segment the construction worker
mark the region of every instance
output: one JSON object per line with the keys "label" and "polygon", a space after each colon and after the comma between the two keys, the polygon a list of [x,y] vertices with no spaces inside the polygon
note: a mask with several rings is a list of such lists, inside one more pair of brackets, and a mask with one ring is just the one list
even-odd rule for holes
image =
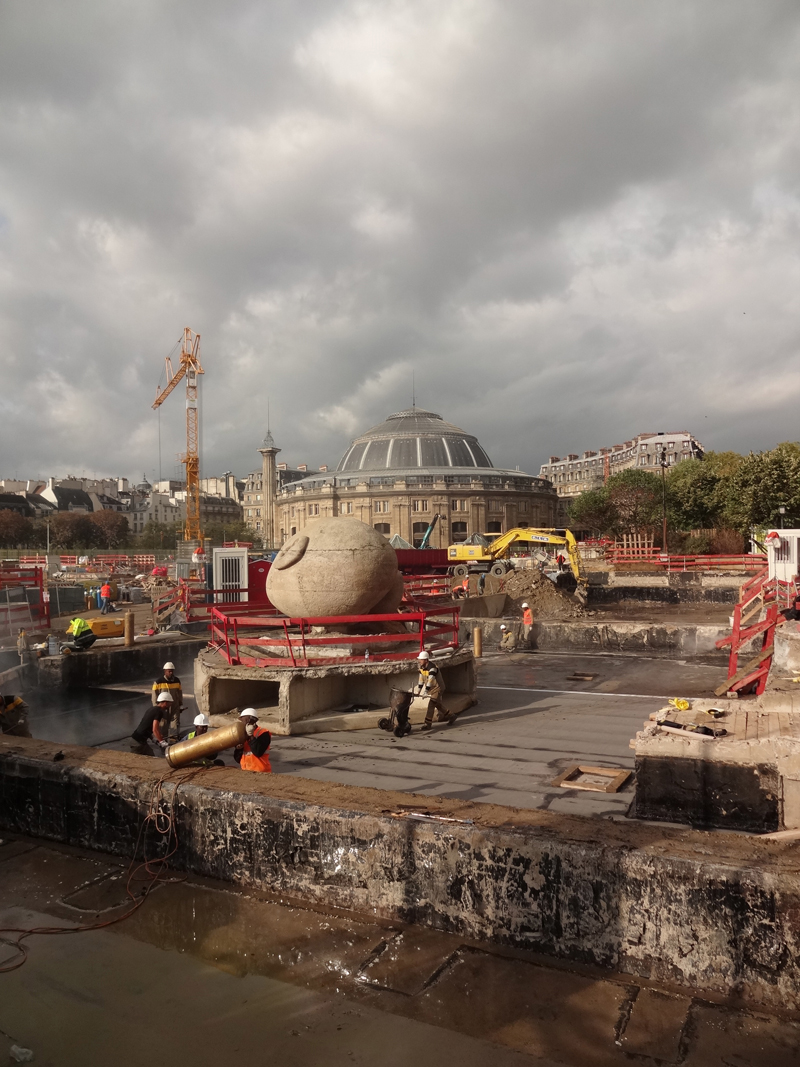
{"label": "construction worker", "polygon": [[268,751],[271,741],[271,735],[268,730],[259,726],[257,714],[253,708],[245,708],[240,714],[240,719],[245,723],[247,738],[243,745],[236,747],[233,752],[234,758],[242,770],[258,772],[272,772]]}
{"label": "construction worker", "polygon": [[110,584],[106,581],[100,586],[100,610],[102,616],[108,613],[110,606],[112,592]]}
{"label": "construction worker", "polygon": [[152,685],[151,695],[153,706],[157,702],[159,695],[163,692],[169,692],[172,696],[175,710],[174,725],[175,737],[179,736],[180,724],[180,713],[183,706],[183,698],[181,681],[176,674],[174,662],[168,661],[163,665],[162,674]]}
{"label": "construction worker", "polygon": [[[184,740],[191,740],[207,733],[210,726],[209,718],[204,713],[199,713],[193,720],[193,727],[186,735]],[[190,764],[193,766],[224,766],[224,760],[206,757],[201,757]]]}
{"label": "construction worker", "polygon": [[432,726],[434,711],[438,712],[437,721],[442,722],[454,721],[455,716],[450,714],[440,699],[444,690],[444,683],[439,668],[431,662],[428,651],[421,651],[417,659],[417,663],[419,670],[418,680],[413,690],[414,695],[428,698],[428,704],[422,730],[430,730]]}
{"label": "construction worker", "polygon": [[75,617],[71,621],[66,633],[72,636],[73,640],[62,647],[72,648],[76,650],[87,650],[94,644],[97,639],[90,626],[86,621],[79,617]]}
{"label": "construction worker", "polygon": [[530,643],[530,638],[533,625],[533,613],[527,602],[523,602],[521,606],[522,610],[523,634],[525,647],[529,647]]}
{"label": "construction worker", "polygon": [[510,653],[516,651],[516,636],[513,629],[509,627],[505,624],[501,624],[500,628],[501,634],[500,651]]}
{"label": "construction worker", "polygon": [[14,695],[0,696],[0,728],[3,734],[25,737],[31,737],[27,716],[28,706],[21,697]]}
{"label": "construction worker", "polygon": [[483,596],[485,592],[486,572],[482,570],[479,574],[477,581],[477,591],[479,596]]}
{"label": "construction worker", "polygon": [[140,750],[148,751],[145,746],[152,738],[163,750],[168,747],[169,728],[174,712],[174,703],[172,694],[168,691],[164,691],[159,694],[156,704],[146,711],[136,729],[131,736],[136,743]]}

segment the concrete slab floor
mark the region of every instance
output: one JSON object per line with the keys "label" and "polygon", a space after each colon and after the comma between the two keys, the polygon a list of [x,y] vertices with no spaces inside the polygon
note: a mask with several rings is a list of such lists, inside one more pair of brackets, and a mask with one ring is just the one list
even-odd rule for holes
{"label": "concrete slab floor", "polygon": [[[724,666],[629,655],[584,655],[549,653],[521,653],[509,656],[492,655],[478,662],[479,704],[463,713],[454,725],[436,724],[428,734],[416,729],[402,741],[379,729],[274,738],[271,750],[273,772],[325,781],[588,815],[624,818],[632,799],[632,780],[616,795],[553,787],[552,779],[574,762],[633,770],[634,762],[629,742],[651,712],[663,706],[666,697],[711,695]],[[149,702],[148,694],[113,690],[89,690],[32,696],[30,718],[33,736],[60,742],[130,750],[129,737]],[[190,722],[195,710],[191,698],[182,723]],[[594,675],[590,680],[572,678],[576,673]],[[234,765],[228,753],[224,762]]]}
{"label": "concrete slab floor", "polygon": [[[20,969],[0,975],[0,1063],[13,1043],[33,1050],[36,1064],[70,1067],[113,1062],[118,1067],[154,1062],[203,1067],[225,1063],[315,1067],[359,1064],[426,1067],[455,1061],[467,1067],[491,1063],[497,1067],[615,1067],[635,1062],[646,1067],[675,1063],[693,1067],[787,1067],[800,1059],[800,1020],[692,998],[625,976],[543,963],[531,954],[499,950],[419,928],[405,928],[346,913],[312,910],[201,880],[173,880],[157,887],[135,915],[117,925],[69,936],[35,936],[26,941],[30,957]],[[124,910],[126,867],[105,856],[6,835],[0,847],[0,923],[5,927],[86,925],[111,919]],[[0,965],[13,954],[0,944]]]}

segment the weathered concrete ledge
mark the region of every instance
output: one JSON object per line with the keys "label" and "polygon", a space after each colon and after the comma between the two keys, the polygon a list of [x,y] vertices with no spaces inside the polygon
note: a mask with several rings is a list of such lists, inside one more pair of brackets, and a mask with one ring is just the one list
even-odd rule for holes
{"label": "weathered concrete ledge", "polygon": [[[704,624],[677,625],[664,623],[629,622],[586,620],[542,621],[533,625],[531,648],[547,651],[604,652],[630,652],[674,658],[704,657],[722,661],[728,654],[716,648],[715,642],[729,634],[730,628],[722,625]],[[500,624],[513,625],[521,630],[520,619],[516,617],[500,618],[470,618],[461,613],[461,641],[468,641],[474,627],[480,625],[484,634],[484,641],[487,646],[500,645]]]}
{"label": "weathered concrete ledge", "polygon": [[[800,1008],[800,889],[796,846],[739,835],[720,835],[641,824],[626,824],[427,797],[419,798],[420,808],[456,821],[418,821],[389,814],[413,800],[412,795],[210,768],[187,775],[175,771],[161,789],[162,804],[175,806],[177,834],[176,866],[203,875],[323,904],[541,951],[566,960],[579,961],[774,1008]],[[5,829],[129,857],[165,766],[161,760],[16,738],[0,739],[0,824]],[[58,748],[66,758],[53,763]]]}
{"label": "weathered concrete ledge", "polygon": [[160,673],[164,662],[170,660],[176,663],[179,673],[190,671],[198,651],[206,646],[207,638],[171,637],[127,648],[117,643],[110,647],[94,646],[89,651],[43,658],[33,661],[36,672],[35,684],[43,688],[90,686],[141,678],[151,675],[154,679]]}

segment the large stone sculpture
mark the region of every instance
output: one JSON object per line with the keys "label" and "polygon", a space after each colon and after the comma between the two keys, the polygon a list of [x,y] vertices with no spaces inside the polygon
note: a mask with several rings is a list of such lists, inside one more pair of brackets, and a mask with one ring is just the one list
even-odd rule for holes
{"label": "large stone sculpture", "polygon": [[371,614],[394,612],[402,600],[403,582],[394,550],[385,538],[371,527],[355,519],[333,518],[313,522],[285,543],[273,562],[267,581],[267,593],[271,602],[284,614],[295,617]]}

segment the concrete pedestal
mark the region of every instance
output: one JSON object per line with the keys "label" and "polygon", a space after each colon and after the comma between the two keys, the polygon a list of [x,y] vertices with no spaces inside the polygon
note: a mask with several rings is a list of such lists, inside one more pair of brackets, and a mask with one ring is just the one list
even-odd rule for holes
{"label": "concrete pedestal", "polygon": [[[410,690],[418,678],[415,661],[344,664],[308,668],[231,666],[217,652],[205,651],[195,661],[195,697],[198,709],[210,715],[226,714],[234,708],[255,707],[261,723],[274,733],[283,735],[345,729],[377,728],[378,720],[388,715],[391,688]],[[435,656],[434,661],[440,668],[445,685],[443,702],[450,711],[459,712],[476,701],[474,662],[471,649],[460,649],[450,655]],[[416,707],[410,722],[422,721],[425,711]]]}

